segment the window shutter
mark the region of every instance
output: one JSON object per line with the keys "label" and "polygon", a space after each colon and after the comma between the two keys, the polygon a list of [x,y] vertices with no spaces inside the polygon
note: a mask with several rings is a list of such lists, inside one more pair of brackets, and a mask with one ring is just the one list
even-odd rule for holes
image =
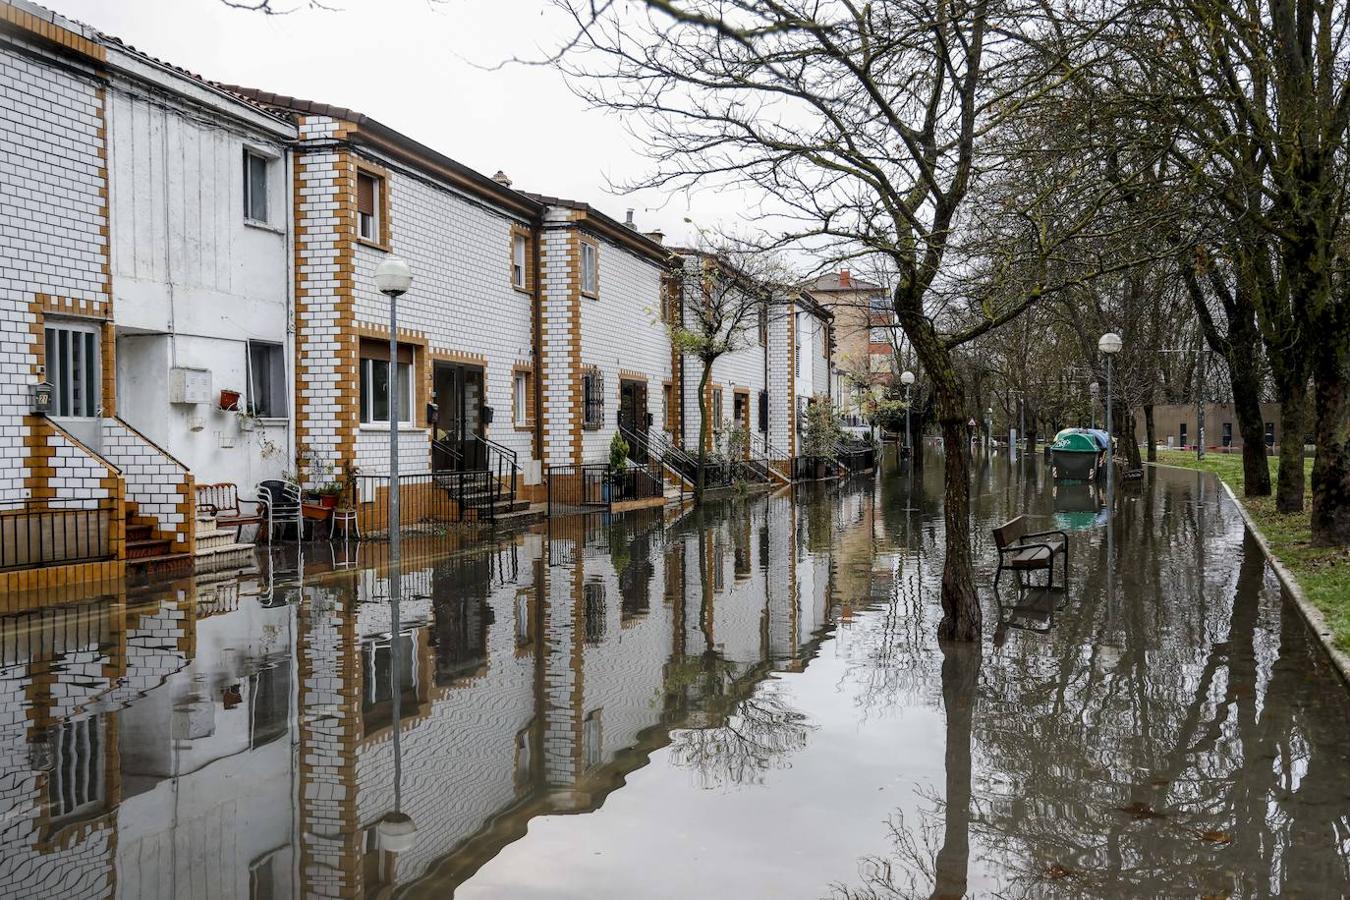
{"label": "window shutter", "polygon": [[769,408],[767,391],[761,390],[758,397],[759,404],[758,409],[758,430],[763,433],[768,431]]}
{"label": "window shutter", "polygon": [[375,212],[375,179],[367,175],[358,175],[357,184],[357,199],[358,209],[360,213],[373,216]]}

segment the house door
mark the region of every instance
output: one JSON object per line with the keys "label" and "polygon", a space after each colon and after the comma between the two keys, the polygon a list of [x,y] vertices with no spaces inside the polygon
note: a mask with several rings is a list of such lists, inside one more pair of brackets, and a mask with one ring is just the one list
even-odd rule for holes
{"label": "house door", "polygon": [[750,424],[749,420],[750,410],[750,394],[737,392],[733,394],[733,418],[735,427],[739,430],[746,432],[745,455],[748,459],[750,446],[749,437]]}
{"label": "house door", "polygon": [[485,449],[479,438],[484,436],[483,395],[483,371],[481,367],[439,362],[433,362],[433,402],[438,406],[433,430],[432,463],[434,470],[479,470],[486,467]]}
{"label": "house door", "polygon": [[630,458],[639,463],[647,462],[646,440],[648,432],[647,386],[645,382],[625,380],[620,380],[620,398],[619,425],[629,432],[638,436],[640,440],[630,447]]}

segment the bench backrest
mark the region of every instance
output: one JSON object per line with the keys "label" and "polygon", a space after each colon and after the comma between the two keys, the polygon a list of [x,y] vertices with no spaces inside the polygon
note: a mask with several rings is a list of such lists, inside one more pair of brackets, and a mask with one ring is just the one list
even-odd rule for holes
{"label": "bench backrest", "polygon": [[993,535],[998,548],[1003,549],[1020,540],[1027,532],[1027,521],[1025,516],[1019,516],[993,530]]}
{"label": "bench backrest", "polygon": [[237,486],[231,482],[198,485],[196,491],[196,501],[198,506],[211,506],[219,513],[239,513]]}

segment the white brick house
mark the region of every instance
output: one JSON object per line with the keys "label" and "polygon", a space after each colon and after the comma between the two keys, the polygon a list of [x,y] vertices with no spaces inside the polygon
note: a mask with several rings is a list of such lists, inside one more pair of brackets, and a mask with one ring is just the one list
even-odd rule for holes
{"label": "white brick house", "polygon": [[[337,477],[351,465],[370,475],[388,472],[390,421],[399,432],[400,471],[408,474],[476,464],[484,454],[512,453],[527,489],[541,483],[535,395],[536,300],[535,229],[543,205],[362,114],[343,108],[241,88],[256,101],[289,115],[299,127],[295,166],[297,384],[295,407],[299,453],[310,462],[301,477],[313,482]],[[391,253],[404,258],[413,270],[413,288],[398,300],[399,356],[394,365],[404,399],[392,416],[384,398],[389,371],[389,303],[373,284],[374,268]]]}
{"label": "white brick house", "polygon": [[[650,431],[670,434],[676,417],[670,337],[663,319],[663,280],[670,256],[657,239],[637,232],[630,222],[624,225],[583,203],[533,195],[546,206],[541,227],[541,311],[544,376],[543,428],[546,464],[555,466],[608,461],[610,443],[621,425],[641,445]],[[631,446],[630,454],[641,461],[642,450]]]}

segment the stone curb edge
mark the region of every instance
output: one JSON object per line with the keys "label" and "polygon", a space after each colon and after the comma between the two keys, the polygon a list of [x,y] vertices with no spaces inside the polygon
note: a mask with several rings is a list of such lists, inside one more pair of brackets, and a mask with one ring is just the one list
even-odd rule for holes
{"label": "stone curb edge", "polygon": [[[1306,622],[1325,650],[1333,666],[1346,684],[1350,687],[1350,655],[1336,645],[1330,628],[1323,613],[1308,600],[1293,575],[1275,555],[1264,535],[1230,485],[1213,473],[1207,473],[1214,477],[1238,510],[1247,528],[1262,548],[1269,563],[1275,572],[1284,590],[1295,602]],[[1163,463],[1146,463],[1151,466],[1189,472],[1202,471]]]}

